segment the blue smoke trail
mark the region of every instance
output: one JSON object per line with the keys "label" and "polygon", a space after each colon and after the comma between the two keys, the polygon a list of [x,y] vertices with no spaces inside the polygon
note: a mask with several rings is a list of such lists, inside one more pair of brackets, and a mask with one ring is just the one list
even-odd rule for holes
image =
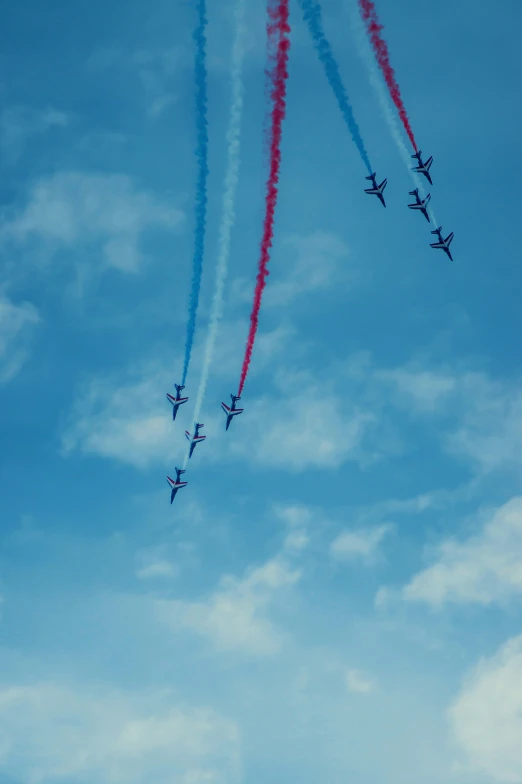
{"label": "blue smoke trail", "polygon": [[328,81],[333,90],[343,117],[354,142],[358,149],[361,157],[371,175],[373,170],[357,123],[339,72],[339,68],[333,54],[331,46],[324,33],[320,4],[314,0],[299,0],[303,13],[303,18],[307,23],[320,60],[324,67]]}
{"label": "blue smoke trail", "polygon": [[195,243],[193,259],[193,270],[190,295],[182,382],[183,386],[186,380],[194,338],[203,264],[207,201],[208,153],[207,106],[206,36],[205,29],[207,24],[206,7],[206,0],[197,0],[198,23],[193,35],[196,46],[195,59],[196,113],[197,134],[196,155],[198,163],[198,172],[196,190],[195,223]]}

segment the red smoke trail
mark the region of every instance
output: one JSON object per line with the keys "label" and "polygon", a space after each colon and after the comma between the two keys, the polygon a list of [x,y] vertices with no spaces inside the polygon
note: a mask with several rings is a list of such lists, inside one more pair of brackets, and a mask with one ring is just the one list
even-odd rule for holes
{"label": "red smoke trail", "polygon": [[269,20],[267,27],[269,60],[274,59],[273,67],[270,74],[272,107],[269,140],[269,174],[266,186],[265,214],[253,305],[250,317],[250,325],[237,395],[241,395],[248,372],[259,321],[259,315],[263,292],[265,288],[273,237],[275,209],[277,201],[281,154],[280,149],[283,123],[286,107],[286,83],[288,76],[287,69],[290,45],[289,6],[289,0],[279,0],[275,8],[268,8]]}
{"label": "red smoke trail", "polygon": [[394,71],[390,64],[388,48],[386,43],[380,34],[384,27],[378,22],[377,12],[373,0],[359,0],[359,4],[362,17],[366,25],[367,29],[377,61],[383,74],[392,99],[399,113],[400,118],[407,134],[415,151],[419,151],[417,145],[406,110],[404,106]]}

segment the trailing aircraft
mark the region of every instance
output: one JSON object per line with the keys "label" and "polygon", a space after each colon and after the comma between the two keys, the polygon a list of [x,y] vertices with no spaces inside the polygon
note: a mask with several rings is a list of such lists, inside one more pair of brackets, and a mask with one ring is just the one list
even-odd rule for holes
{"label": "trailing aircraft", "polygon": [[418,210],[422,212],[426,219],[430,222],[430,218],[427,211],[427,205],[431,199],[431,195],[429,193],[424,199],[420,199],[418,187],[412,191],[408,194],[415,196],[416,200],[415,204],[408,204],[408,207],[413,210]]}
{"label": "trailing aircraft", "polygon": [[175,397],[167,393],[166,396],[169,401],[173,406],[173,422],[176,418],[177,413],[180,405],[186,403],[189,398],[180,396],[181,391],[185,388],[184,385],[180,385],[174,384],[176,391],[176,395]]}
{"label": "trailing aircraft", "polygon": [[438,235],[438,242],[430,244],[432,248],[445,250],[444,251],[453,262],[453,259],[449,247],[454,237],[454,233],[452,231],[446,238],[442,238],[442,227],[440,227],[430,233]]}
{"label": "trailing aircraft", "polygon": [[384,207],[387,207],[383,196],[383,192],[387,184],[387,179],[384,179],[380,185],[377,185],[376,179],[376,175],[377,174],[373,173],[365,178],[372,181],[372,187],[368,189],[365,189],[365,193],[372,195],[377,195]]}
{"label": "trailing aircraft", "polygon": [[240,400],[240,396],[238,396],[231,394],[232,406],[230,407],[225,404],[226,403],[221,403],[223,411],[224,411],[227,417],[226,424],[226,430],[228,430],[230,424],[234,416],[241,414],[245,410],[243,409],[236,408],[236,403]]}
{"label": "trailing aircraft", "polygon": [[176,474],[176,480],[173,480],[171,477],[167,476],[167,480],[172,490],[170,503],[172,503],[178,491],[183,488],[188,484],[186,481],[180,481],[180,476],[185,473],[185,470],[175,468]]}
{"label": "trailing aircraft", "polygon": [[433,156],[430,156],[424,163],[422,160],[422,153],[419,149],[419,151],[415,153],[410,157],[417,160],[418,165],[412,169],[413,171],[424,175],[432,185],[432,180],[429,171],[433,161]]}
{"label": "trailing aircraft", "polygon": [[189,431],[185,431],[186,438],[191,442],[189,454],[189,459],[192,455],[196,445],[201,442],[205,440],[206,436],[199,435],[199,431],[204,425],[200,423],[195,423],[195,430],[193,436]]}

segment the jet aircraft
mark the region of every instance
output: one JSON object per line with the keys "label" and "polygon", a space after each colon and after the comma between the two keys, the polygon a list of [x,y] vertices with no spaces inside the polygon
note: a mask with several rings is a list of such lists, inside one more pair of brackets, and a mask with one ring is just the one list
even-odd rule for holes
{"label": "jet aircraft", "polygon": [[419,151],[415,153],[411,157],[417,161],[418,165],[412,168],[412,170],[425,176],[431,184],[433,184],[429,170],[431,166],[433,161],[433,157],[431,155],[424,163],[422,160],[422,153],[419,149]]}
{"label": "jet aircraft", "polygon": [[238,396],[231,394],[232,406],[230,407],[225,404],[226,403],[221,403],[223,411],[224,411],[227,417],[226,424],[226,430],[228,430],[230,424],[234,416],[241,414],[245,410],[243,409],[236,408],[236,403],[240,400],[240,396]]}
{"label": "jet aircraft", "polygon": [[438,242],[430,244],[432,248],[444,250],[448,256],[450,260],[454,261],[453,260],[449,247],[454,237],[454,233],[452,232],[444,239],[442,236],[442,227],[438,227],[436,230],[431,232],[433,234],[438,236]]}
{"label": "jet aircraft", "polygon": [[373,173],[369,176],[365,178],[372,181],[372,187],[368,189],[365,189],[365,193],[372,195],[377,195],[384,207],[386,207],[385,201],[383,195],[383,191],[387,184],[387,179],[384,179],[380,185],[377,185],[376,179],[376,175],[377,174]]}
{"label": "jet aircraft", "polygon": [[178,491],[183,488],[187,485],[187,481],[180,481],[180,476],[185,473],[185,470],[175,468],[176,474],[176,480],[173,480],[171,477],[167,476],[167,480],[172,490],[170,503],[172,503]]}
{"label": "jet aircraft", "polygon": [[430,222],[430,218],[427,211],[427,205],[431,199],[431,195],[429,193],[424,199],[420,199],[418,187],[409,193],[409,195],[415,196],[416,203],[412,204],[408,204],[408,207],[413,210],[418,210],[422,212],[426,219]]}
{"label": "jet aircraft", "polygon": [[184,385],[180,385],[174,384],[176,391],[176,395],[175,397],[167,393],[166,396],[169,401],[173,406],[173,422],[176,418],[177,413],[180,405],[186,403],[189,398],[187,397],[181,397],[180,392],[185,388]]}
{"label": "jet aircraft", "polygon": [[191,442],[189,454],[189,459],[192,455],[196,445],[204,440],[205,440],[206,436],[199,435],[199,431],[204,425],[200,423],[195,423],[195,431],[193,436],[189,431],[185,431],[186,438]]}

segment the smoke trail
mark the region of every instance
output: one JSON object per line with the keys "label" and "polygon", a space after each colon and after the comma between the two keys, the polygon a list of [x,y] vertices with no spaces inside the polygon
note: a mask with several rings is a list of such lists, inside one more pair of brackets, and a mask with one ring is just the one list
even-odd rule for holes
{"label": "smoke trail", "polygon": [[[219,233],[218,255],[215,276],[215,282],[208,329],[204,350],[201,376],[196,398],[193,415],[194,422],[198,422],[203,402],[220,322],[223,314],[223,297],[228,268],[232,231],[235,220],[235,199],[239,176],[240,156],[240,137],[244,91],[242,75],[246,29],[244,23],[245,0],[238,0],[236,5],[235,24],[235,39],[233,45],[231,67],[232,97],[228,129],[226,138],[228,147],[227,165],[222,206],[222,215]],[[189,445],[183,466],[185,469],[188,459]]]}
{"label": "smoke trail", "polygon": [[281,156],[280,148],[283,122],[286,110],[286,84],[288,76],[287,68],[290,48],[289,32],[290,34],[288,0],[279,0],[276,7],[268,9],[270,18],[267,28],[270,53],[272,41],[275,45],[275,62],[271,73],[272,85],[271,97],[272,101],[270,137],[270,159],[269,174],[266,185],[265,214],[253,305],[250,318],[250,325],[240,378],[238,395],[241,395],[249,368],[259,321],[259,315],[263,292],[265,288],[273,236],[275,210],[277,201]]}
{"label": "smoke trail", "polygon": [[[370,83],[376,92],[377,98],[392,137],[413,183],[414,187],[418,188],[422,199],[427,195],[422,176],[417,174],[412,170],[411,157],[403,138],[396,114],[393,110],[389,94],[385,88],[378,69],[365,33],[360,14],[353,7],[351,15],[351,21],[355,34],[357,49],[368,70]],[[427,208],[430,219],[434,226],[439,226],[430,203]]]}
{"label": "smoke trail", "polygon": [[328,81],[333,90],[343,117],[358,151],[370,174],[373,170],[361,134],[348,98],[346,90],[341,78],[338,65],[334,57],[331,46],[324,33],[320,4],[314,0],[299,0],[303,12],[303,16],[308,25],[316,50],[325,70]]}
{"label": "smoke trail", "polygon": [[388,48],[386,43],[380,34],[384,27],[378,22],[377,12],[373,0],[359,0],[359,5],[362,17],[365,23],[377,61],[385,79],[391,97],[396,107],[405,130],[416,153],[418,148],[405,107],[402,100],[399,86],[396,79],[394,71],[390,64]]}
{"label": "smoke trail", "polygon": [[182,383],[185,384],[189,366],[194,338],[203,264],[207,201],[208,153],[207,109],[206,37],[205,32],[207,21],[205,0],[197,0],[198,23],[193,35],[196,46],[195,59],[196,114],[197,134],[196,154],[198,165],[198,171],[196,189],[195,224],[195,242],[193,260],[193,269],[189,305],[189,313],[187,327]]}

